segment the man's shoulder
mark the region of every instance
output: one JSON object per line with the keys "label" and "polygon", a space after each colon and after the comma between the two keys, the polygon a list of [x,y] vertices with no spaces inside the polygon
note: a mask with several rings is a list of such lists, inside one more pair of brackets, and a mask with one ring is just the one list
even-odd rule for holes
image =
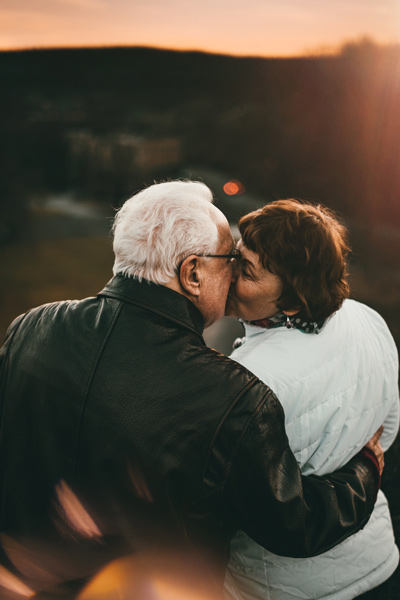
{"label": "man's shoulder", "polygon": [[30,309],[25,313],[17,318],[11,325],[13,325],[15,321],[20,321],[25,324],[31,323],[38,320],[45,322],[53,320],[60,320],[68,314],[77,314],[97,302],[96,297],[89,297],[84,299],[74,300],[68,299],[46,303]]}
{"label": "man's shoulder", "polygon": [[92,320],[96,321],[98,309],[97,310],[98,301],[94,296],[80,300],[65,300],[46,303],[33,308],[23,314],[18,316],[10,325],[6,333],[5,344],[13,339],[14,343],[23,342],[27,337],[38,340],[50,335],[56,338],[62,330],[70,330],[71,334],[75,331],[80,330],[84,323],[88,323],[92,313]]}

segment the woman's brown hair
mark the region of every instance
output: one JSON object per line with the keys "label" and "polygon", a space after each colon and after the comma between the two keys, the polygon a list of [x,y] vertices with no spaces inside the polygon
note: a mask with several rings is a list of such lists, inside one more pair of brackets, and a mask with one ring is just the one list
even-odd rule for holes
{"label": "woman's brown hair", "polygon": [[284,311],[300,307],[300,316],[317,321],[324,320],[338,309],[349,295],[347,264],[347,258],[350,251],[347,229],[328,208],[291,199],[275,201],[258,210],[248,214],[239,221],[239,229],[244,243],[249,249],[258,254],[264,267],[280,277],[283,283],[282,293],[278,301],[278,307]]}

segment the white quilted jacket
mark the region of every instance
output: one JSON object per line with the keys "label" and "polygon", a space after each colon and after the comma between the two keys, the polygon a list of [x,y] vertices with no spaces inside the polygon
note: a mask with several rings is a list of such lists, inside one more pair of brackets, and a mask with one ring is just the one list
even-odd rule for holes
{"label": "white quilted jacket", "polygon": [[[340,310],[330,317],[319,334],[308,334],[284,326],[268,330],[245,325],[246,335],[244,343],[230,356],[252,371],[276,393],[285,410],[286,429],[291,447],[304,474],[322,475],[333,471],[345,463],[362,448],[383,422],[385,428],[380,441],[386,450],[395,438],[399,424],[398,357],[394,342],[384,320],[372,309],[353,300],[346,300]],[[364,528],[325,554],[309,559],[296,559],[277,556],[259,546],[242,532],[237,533],[231,544],[231,557],[225,580],[225,595],[227,599],[254,600],[350,600],[385,581],[397,567],[399,555],[394,539],[388,506],[384,494],[380,491],[372,516]]]}

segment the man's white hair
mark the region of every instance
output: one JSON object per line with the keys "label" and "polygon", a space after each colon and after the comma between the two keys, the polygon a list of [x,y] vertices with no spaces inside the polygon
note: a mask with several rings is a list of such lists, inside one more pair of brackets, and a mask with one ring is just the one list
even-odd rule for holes
{"label": "man's white hair", "polygon": [[116,215],[113,227],[114,239],[113,246],[115,257],[113,271],[114,275],[119,273],[139,279],[143,278],[159,284],[167,284],[176,274],[176,270],[181,262],[191,254],[214,254],[217,250],[219,238],[218,224],[226,223],[226,218],[212,203],[212,192],[204,183],[180,180],[155,184],[141,191],[126,201]]}

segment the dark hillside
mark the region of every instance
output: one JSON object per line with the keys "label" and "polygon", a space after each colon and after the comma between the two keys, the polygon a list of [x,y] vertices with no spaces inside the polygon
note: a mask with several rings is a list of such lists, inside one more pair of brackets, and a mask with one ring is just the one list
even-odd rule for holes
{"label": "dark hillside", "polygon": [[[73,129],[82,128],[101,134],[118,131],[154,137],[178,135],[183,145],[182,161],[226,169],[244,180],[247,186],[267,196],[301,196],[323,201],[356,218],[398,226],[400,222],[400,53],[397,47],[384,49],[366,43],[349,47],[336,57],[285,59],[239,58],[191,52],[176,52],[142,48],[88,49],[80,50],[44,50],[0,53],[0,75],[3,83],[2,108],[0,119],[3,174],[23,172],[27,188],[46,185],[66,187],[77,184],[68,173],[57,174],[56,158],[47,156],[61,151],[66,134]],[[36,149],[33,160],[31,145]]]}

